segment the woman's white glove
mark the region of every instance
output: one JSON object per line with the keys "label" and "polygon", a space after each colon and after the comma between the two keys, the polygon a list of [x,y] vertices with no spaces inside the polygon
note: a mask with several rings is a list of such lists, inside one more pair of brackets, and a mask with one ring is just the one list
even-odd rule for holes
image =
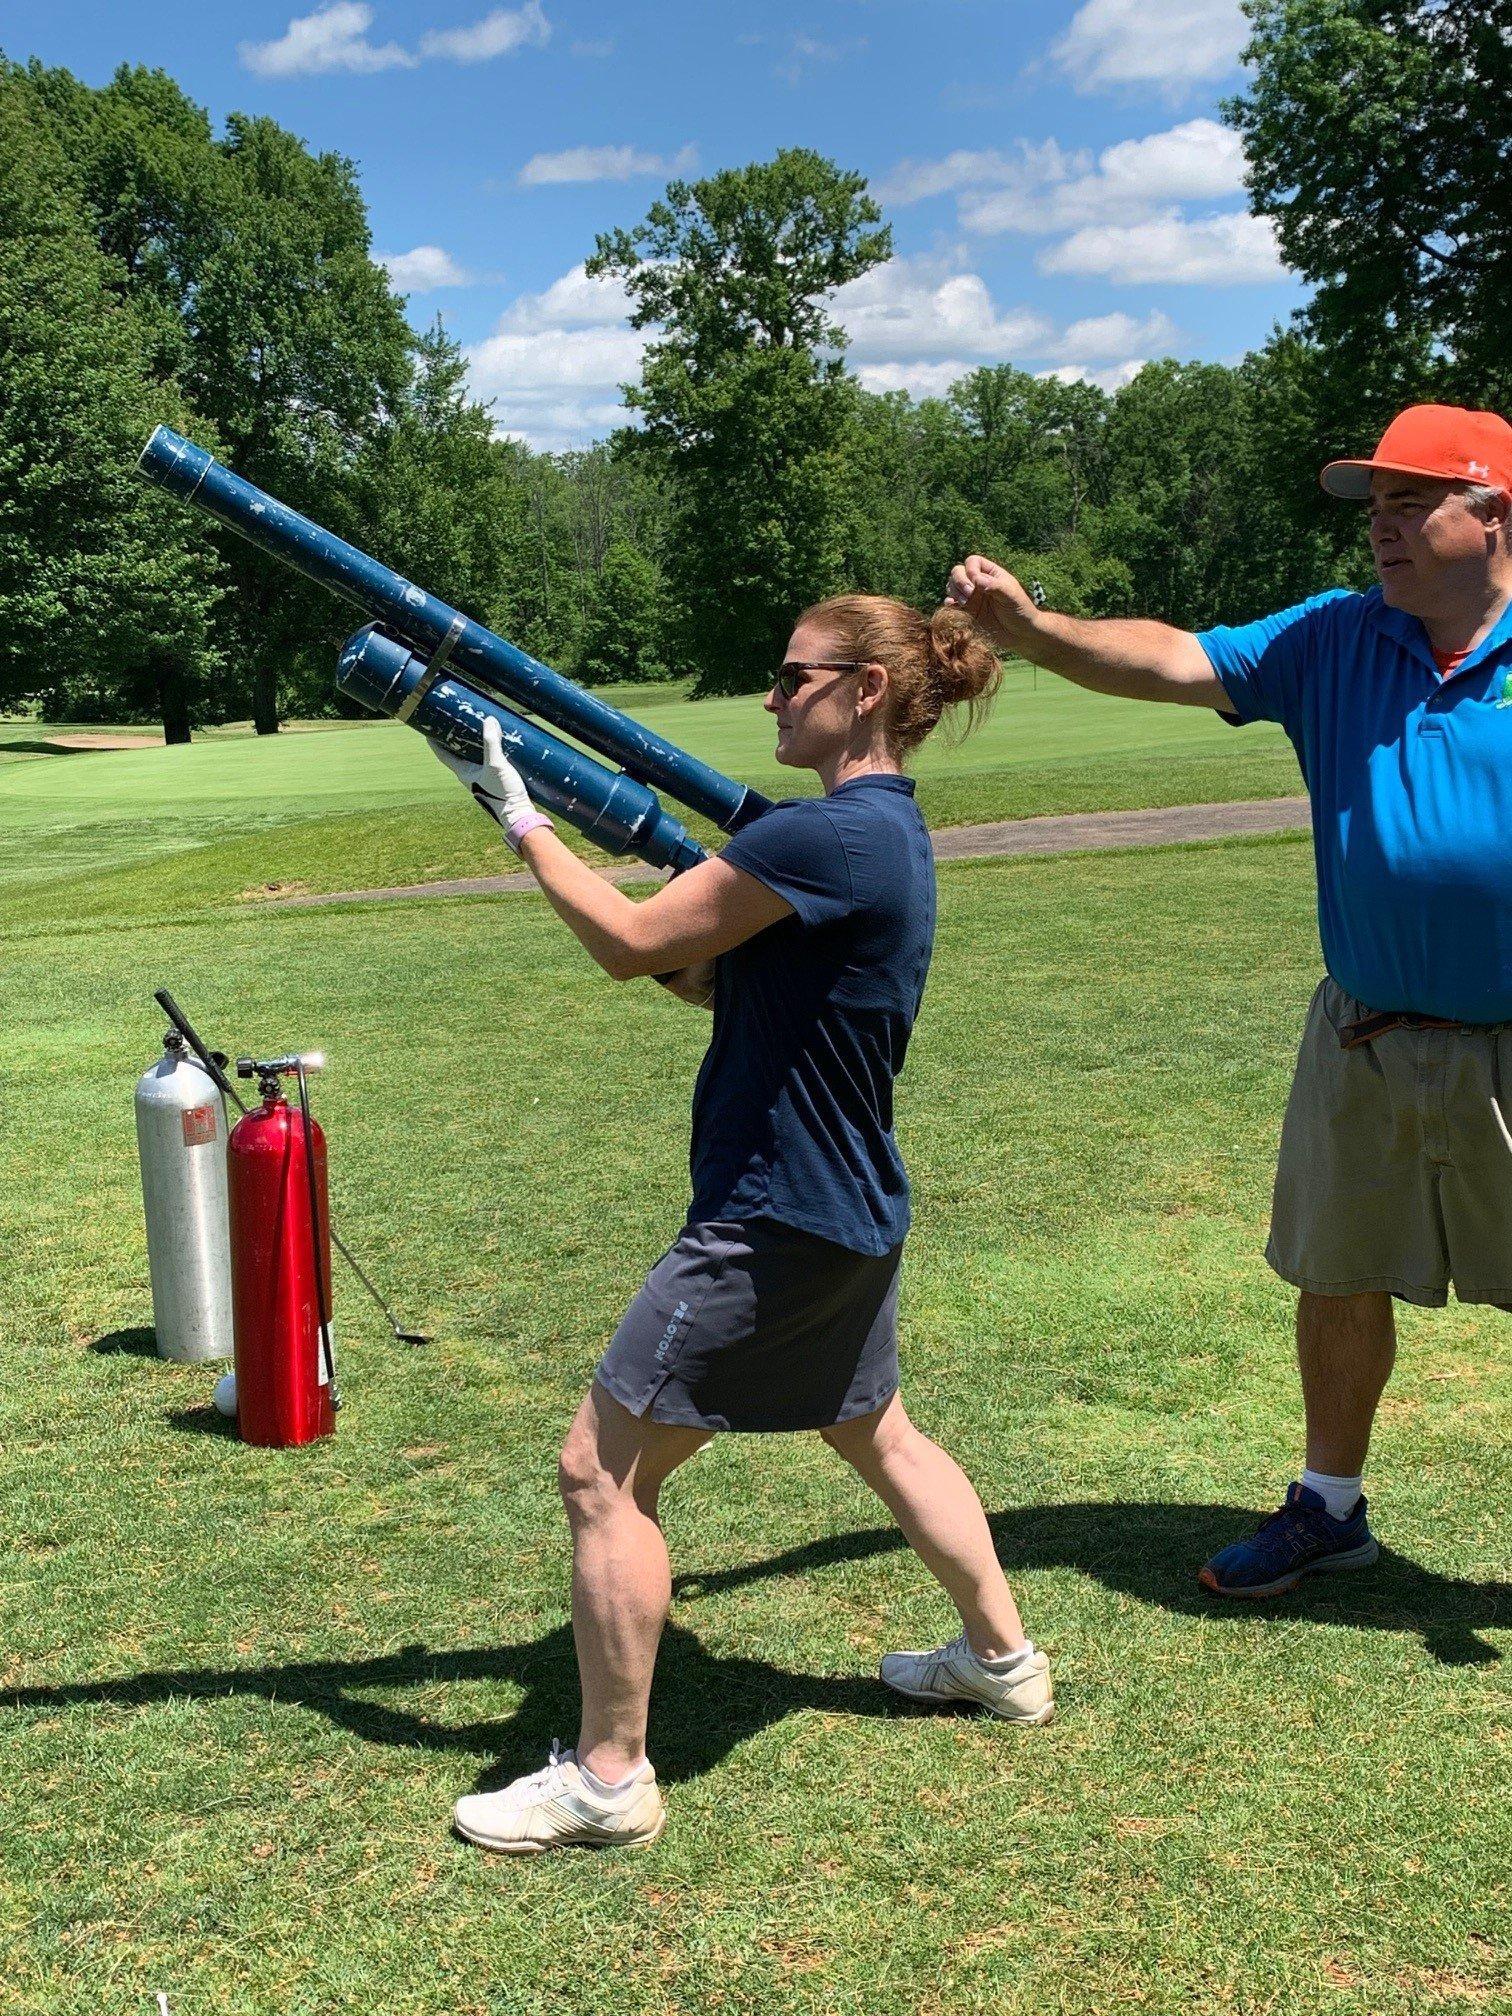
{"label": "woman's white glove", "polygon": [[479,765],[457,756],[438,741],[430,742],[435,754],[504,831],[506,839],[517,853],[524,834],[538,827],[551,827],[552,821],[534,806],[524,780],[504,754],[500,724],[489,716],[483,726],[484,761]]}

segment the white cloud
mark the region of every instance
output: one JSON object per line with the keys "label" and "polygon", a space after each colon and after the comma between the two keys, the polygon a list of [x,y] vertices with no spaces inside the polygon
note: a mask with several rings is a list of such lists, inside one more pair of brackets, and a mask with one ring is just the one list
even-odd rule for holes
{"label": "white cloud", "polygon": [[633,303],[622,282],[615,278],[588,278],[584,261],[579,263],[540,293],[519,296],[501,318],[500,328],[516,331],[548,331],[553,329],[613,326],[628,319]]}
{"label": "white cloud", "polygon": [[593,147],[584,146],[532,156],[518,173],[518,183],[528,186],[627,180],[640,176],[678,175],[688,172],[697,165],[697,150],[689,144],[672,157],[664,157],[625,144]]}
{"label": "white cloud", "polygon": [[[1120,371],[1132,375],[1142,357],[1171,350],[1179,333],[1166,315],[1112,312],[1060,327],[1032,309],[997,304],[981,275],[959,269],[959,254],[952,258],[895,258],[836,292],[834,311],[852,340],[847,358],[863,386],[874,392],[904,390],[916,397],[944,395],[952,384],[985,363],[1058,366],[1058,374],[1112,385]],[[497,430],[546,450],[581,446],[627,421],[618,388],[638,378],[645,346],[655,335],[628,327],[631,299],[619,279],[590,279],[580,262],[541,292],[519,296],[504,312],[491,336],[466,351],[474,396],[493,402]]]}
{"label": "white cloud", "polygon": [[947,271],[936,261],[895,257],[836,291],[833,311],[851,339],[851,356],[859,363],[895,364],[904,359],[940,357],[1005,358],[1015,352],[1037,352],[1049,335],[1050,326],[1037,312],[1021,307],[999,312],[983,279],[976,273]]}
{"label": "white cloud", "polygon": [[263,43],[240,42],[237,52],[244,67],[263,77],[281,78],[337,72],[370,73],[393,67],[414,67],[417,59],[395,42],[375,45],[366,38],[373,19],[373,8],[356,0],[336,0],[331,4],[308,15],[292,19],[282,38]]}
{"label": "white cloud", "polygon": [[[849,359],[862,385],[873,392],[906,391],[916,397],[943,396],[955,382],[983,364],[1064,359],[1057,374],[1111,382],[1120,370],[1132,375],[1145,355],[1170,351],[1180,335],[1168,316],[1158,311],[1138,319],[1120,311],[1077,321],[1062,329],[1028,307],[1000,308],[980,274],[952,269],[949,261],[898,257],[837,291],[834,310],[851,339]],[[1144,355],[1129,363],[1135,350]]]}
{"label": "white cloud", "polygon": [[1214,120],[1200,117],[1155,134],[1115,143],[1094,158],[1085,150],[1069,151],[1052,139],[1038,144],[1020,140],[1011,150],[959,151],[937,161],[905,161],[877,186],[882,200],[900,203],[955,191],[962,226],[980,234],[1012,231],[1043,234],[1106,221],[1136,221],[1173,202],[1212,201],[1236,194],[1244,187],[1245,160],[1239,135]]}
{"label": "white cloud", "polygon": [[497,430],[539,449],[562,450],[599,439],[627,420],[618,387],[638,378],[646,337],[625,325],[632,303],[622,284],[616,279],[590,280],[579,263],[540,293],[522,295],[503,313],[492,335],[466,352],[473,395],[494,402],[493,418]]}
{"label": "white cloud", "polygon": [[1121,284],[1238,284],[1276,281],[1286,277],[1271,221],[1241,213],[1195,220],[1184,219],[1174,213],[1128,226],[1095,226],[1082,229],[1040,255],[1038,265],[1045,272],[1099,277]]}
{"label": "white cloud", "polygon": [[644,339],[637,332],[616,328],[550,329],[524,333],[503,329],[466,351],[472,396],[492,402],[495,429],[540,449],[563,449],[599,439],[627,420],[618,387],[638,378]]}
{"label": "white cloud", "polygon": [[569,330],[553,329],[524,333],[501,329],[468,351],[475,392],[482,398],[498,397],[503,407],[524,396],[534,400],[557,398],[568,392],[613,395],[619,384],[637,376],[643,344],[642,335],[626,328]]}
{"label": "white cloud", "polygon": [[429,244],[417,246],[403,254],[374,254],[376,263],[384,267],[392,283],[401,290],[427,291],[435,288],[472,285],[473,276],[458,265],[444,249]]}
{"label": "white cloud", "polygon": [[[1127,359],[1134,350],[1169,351],[1178,339],[1178,329],[1164,313],[1156,311],[1141,320],[1120,312],[1075,321],[1059,334],[1055,354],[1079,361],[1069,369],[1083,373],[1086,360]],[[1057,375],[1066,375],[1064,367]]]}
{"label": "white cloud", "polygon": [[396,67],[415,68],[423,57],[437,57],[465,63],[485,61],[528,45],[543,46],[552,32],[539,0],[528,0],[518,9],[497,9],[468,27],[429,33],[422,37],[419,55],[392,41],[378,45],[368,39],[375,12],[364,0],[333,0],[331,4],[291,21],[282,38],[264,43],[240,42],[238,52],[242,65],[258,75],[280,78],[343,72],[370,73]]}
{"label": "white cloud", "polygon": [[1068,153],[1053,138],[1037,144],[1019,139],[1010,154],[997,150],[957,150],[937,161],[904,160],[871,188],[878,201],[898,206],[953,191],[1012,185],[1029,187],[1062,181],[1087,169],[1091,158],[1086,152]]}
{"label": "white cloud", "polygon": [[1215,199],[1234,194],[1243,189],[1246,163],[1240,134],[1208,118],[1197,118],[1141,139],[1129,139],[1110,146],[1099,155],[1097,183],[1110,200],[1144,201]]}
{"label": "white cloud", "polygon": [[1080,92],[1132,86],[1153,87],[1174,97],[1191,85],[1224,77],[1236,68],[1250,32],[1237,0],[1086,0],[1052,50],[1052,57]]}
{"label": "white cloud", "polygon": [[544,46],[552,33],[539,0],[528,0],[518,9],[495,9],[469,26],[443,31],[432,31],[423,36],[420,44],[421,54],[464,63],[473,63],[490,60],[528,46]]}
{"label": "white cloud", "polygon": [[929,361],[915,359],[907,362],[885,362],[860,365],[855,372],[858,380],[867,391],[877,394],[902,391],[916,399],[944,397],[955,383],[980,366],[981,360],[952,359]]}
{"label": "white cloud", "polygon": [[1184,208],[1230,199],[1244,189],[1245,159],[1239,135],[1210,118],[1196,118],[1154,134],[1114,143],[1096,155],[1068,151],[1055,142],[1023,143],[1004,151],[958,152],[937,161],[904,161],[883,185],[897,202],[954,191],[961,227],[980,236],[1008,232],[1037,236],[1066,235],[1038,258],[1041,271],[1095,275],[1132,283],[1172,281],[1229,284],[1279,279],[1283,273],[1271,225],[1241,212],[1190,217]]}

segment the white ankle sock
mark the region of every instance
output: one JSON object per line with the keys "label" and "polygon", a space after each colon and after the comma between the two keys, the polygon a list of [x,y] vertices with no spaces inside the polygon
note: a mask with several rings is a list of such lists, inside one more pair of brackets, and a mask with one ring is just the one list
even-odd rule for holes
{"label": "white ankle sock", "polygon": [[1359,1501],[1362,1488],[1362,1476],[1341,1477],[1304,1468],[1301,1477],[1302,1484],[1322,1498],[1327,1512],[1331,1518],[1338,1520],[1346,1519]]}
{"label": "white ankle sock", "polygon": [[988,1671],[1000,1674],[1005,1673],[1021,1662],[1033,1656],[1035,1649],[1032,1641],[1026,1640],[1024,1646],[1015,1651],[997,1658],[987,1659],[973,1653],[979,1664]]}
{"label": "white ankle sock", "polygon": [[646,1761],[643,1757],[620,1781],[610,1784],[583,1766],[579,1767],[581,1777],[590,1791],[603,1798],[613,1798],[629,1791],[633,1781],[644,1767]]}

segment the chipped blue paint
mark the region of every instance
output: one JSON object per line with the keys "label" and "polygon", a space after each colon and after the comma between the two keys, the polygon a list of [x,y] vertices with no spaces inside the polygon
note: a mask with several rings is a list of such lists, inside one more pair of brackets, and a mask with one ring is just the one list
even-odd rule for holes
{"label": "chipped blue paint", "polygon": [[[220,465],[208,452],[165,427],[158,427],[142,451],[138,472],[185,502],[191,502],[263,550],[377,618],[422,654],[434,651],[447,636],[459,612]],[[730,833],[769,808],[771,801],[678,748],[465,616],[450,657],[466,682],[540,716],[620,764],[630,779],[659,788]]]}
{"label": "chipped blue paint", "polygon": [[[680,871],[705,858],[704,852],[643,783],[613,771],[461,681],[443,676],[423,695],[409,717],[409,724],[466,760],[478,762],[483,756],[482,727],[487,717],[499,721],[503,742],[539,805],[565,819],[610,854],[635,853],[653,865]],[[395,715],[410,697],[428,669],[425,660],[371,624],[348,639],[341,652],[336,681],[339,689],[379,714]]]}

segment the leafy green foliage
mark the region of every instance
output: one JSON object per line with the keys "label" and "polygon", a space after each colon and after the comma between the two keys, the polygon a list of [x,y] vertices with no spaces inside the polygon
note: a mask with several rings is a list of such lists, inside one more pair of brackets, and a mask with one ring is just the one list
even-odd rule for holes
{"label": "leafy green foliage", "polygon": [[156,330],[118,290],[119,265],[97,247],[73,166],[15,70],[0,66],[0,468],[0,701],[43,696],[55,711],[108,692],[112,709],[158,708],[169,740],[187,740],[191,708],[215,662],[210,625],[217,598],[217,574],[201,529],[145,489],[131,474],[137,452],[155,420],[184,415],[180,389],[156,375]]}
{"label": "leafy green foliage", "polygon": [[1512,0],[1476,7],[1392,0],[1254,0],[1253,84],[1230,113],[1246,137],[1258,207],[1276,218],[1288,258],[1319,287],[1303,317],[1237,366],[1154,364],[1114,394],[993,364],[966,373],[943,399],[867,394],[847,371],[834,293],[890,254],[890,234],[862,179],[804,148],[668,189],[639,226],[601,236],[588,270],[621,279],[650,346],[629,400],[640,424],[584,452],[547,456],[497,436],[441,326],[416,337],[372,251],[354,164],[307,148],[271,120],[232,116],[223,133],[164,72],[126,67],[98,91],[62,70],[4,65],[9,143],[0,170],[0,394],[0,690],[12,704],[42,694],[51,710],[194,723],[332,712],[331,651],[351,619],[336,602],[236,539],[142,493],[129,474],[140,440],[159,419],[206,440],[247,476],[462,605],[563,671],[593,680],[689,679],[701,693],[749,691],[765,682],[800,608],[837,588],[892,593],[927,606],[962,553],[987,550],[1043,584],[1054,605],[1087,615],[1147,612],[1192,625],[1250,614],[1370,576],[1360,518],[1317,489],[1320,462],[1365,447],[1389,412],[1417,397],[1512,402],[1500,326],[1509,288],[1507,42]]}
{"label": "leafy green foliage", "polygon": [[[509,630],[512,615],[508,587],[527,567],[529,532],[526,496],[510,458],[495,439],[488,411],[466,396],[466,362],[438,320],[417,342],[415,374],[383,416],[367,451],[354,464],[350,484],[351,513],[363,527],[363,543],[386,562],[492,627]],[[301,711],[324,700],[330,688],[329,664],[322,658]]]}
{"label": "leafy green foliage", "polygon": [[1512,399],[1505,321],[1512,294],[1512,90],[1509,86],[1512,6],[1499,0],[1246,0],[1254,31],[1247,55],[1255,74],[1249,90],[1227,108],[1245,141],[1255,208],[1274,219],[1287,262],[1318,288],[1304,320],[1337,362],[1367,426],[1399,405],[1403,363],[1451,399],[1506,410]]}
{"label": "leafy green foliage", "polygon": [[627,401],[645,417],[645,450],[662,458],[674,501],[665,552],[675,656],[696,669],[699,692],[752,691],[768,681],[795,612],[840,584],[846,515],[841,450],[851,409],[838,355],[845,340],[829,309],[832,292],[889,256],[892,240],[863,182],[808,149],[787,149],[769,161],[693,183],[673,183],[639,228],[600,236],[588,272],[622,278],[633,302],[632,323],[659,330]]}
{"label": "leafy green foliage", "polygon": [[595,684],[659,682],[674,676],[659,650],[663,603],[663,589],[652,562],[634,547],[618,541],[610,545],[590,596],[577,662],[578,677]]}
{"label": "leafy green foliage", "polygon": [[657,328],[694,375],[705,376],[750,349],[839,350],[846,340],[829,309],[832,292],[890,256],[892,236],[860,175],[846,173],[812,150],[789,147],[769,161],[723,172],[694,184],[675,180],[638,228],[601,234],[587,272],[622,277],[633,302],[632,326]]}

